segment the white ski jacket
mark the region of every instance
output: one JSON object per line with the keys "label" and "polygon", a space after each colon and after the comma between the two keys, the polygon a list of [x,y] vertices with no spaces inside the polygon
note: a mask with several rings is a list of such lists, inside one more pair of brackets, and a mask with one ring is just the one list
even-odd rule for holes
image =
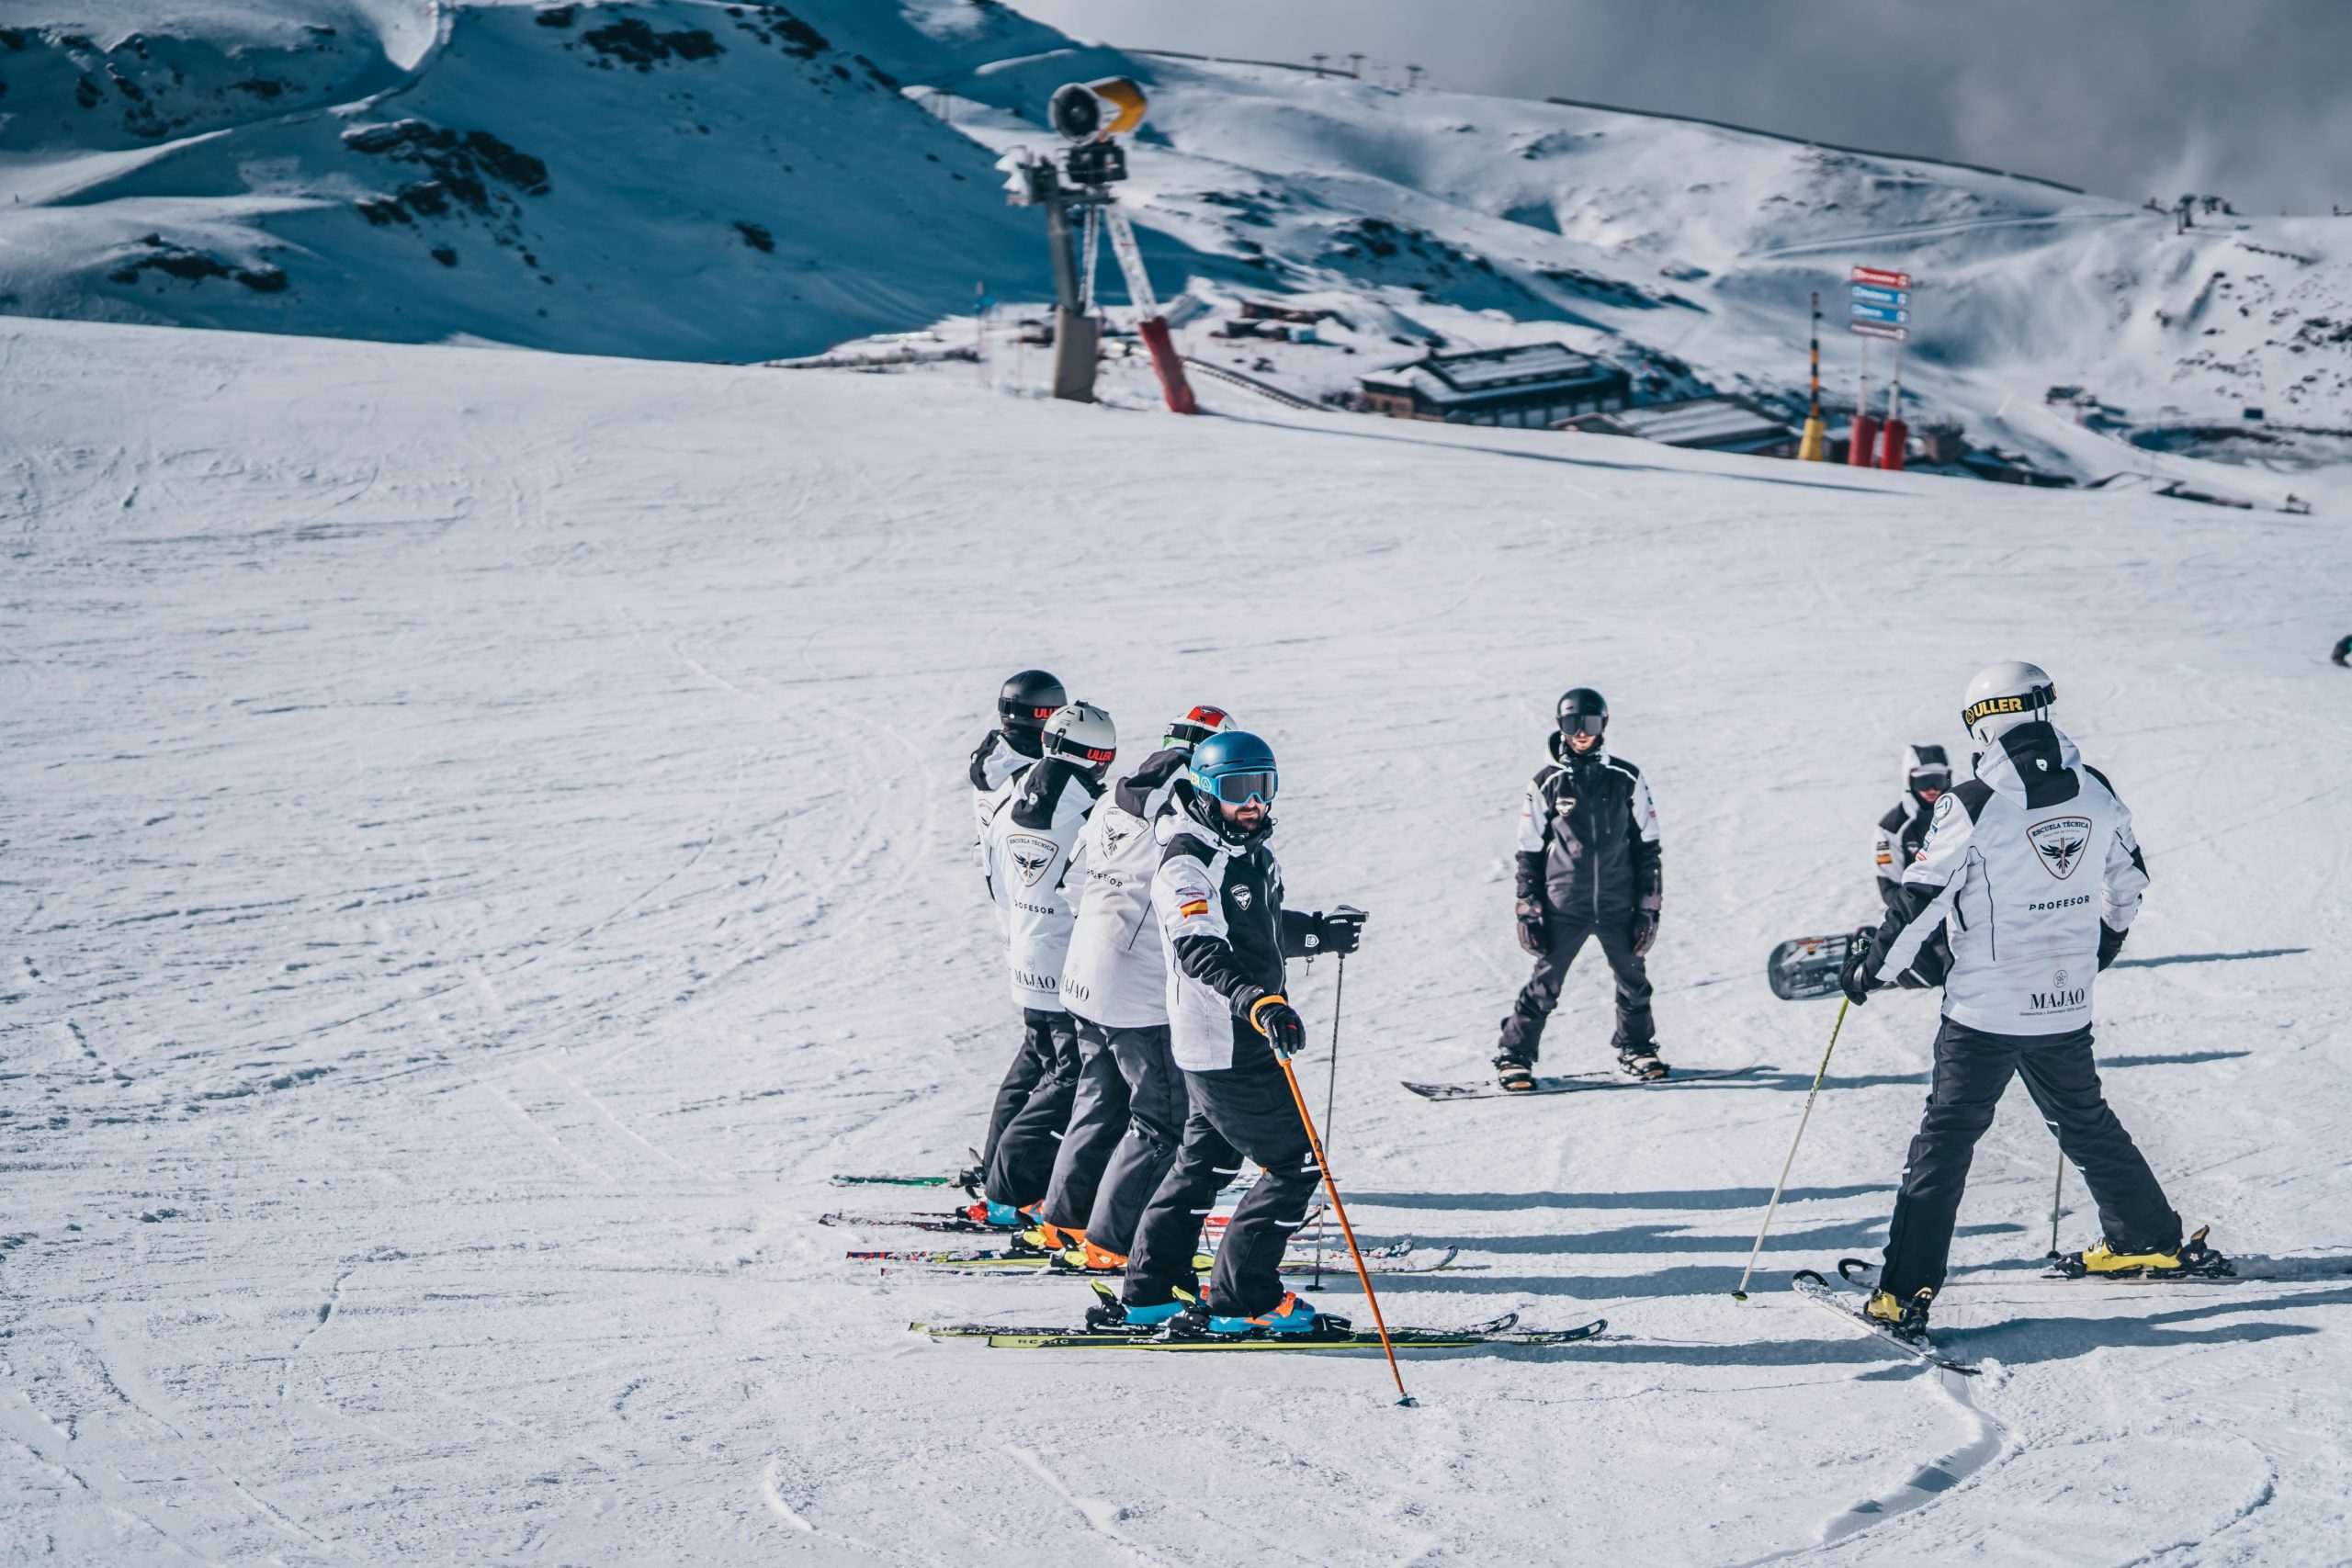
{"label": "white ski jacket", "polygon": [[1165,950],[1152,900],[1153,877],[1161,853],[1153,828],[1191,754],[1189,746],[1158,751],[1098,803],[1089,818],[1080,840],[1085,873],[1059,990],[1066,1010],[1109,1030],[1164,1026],[1169,1022]]}
{"label": "white ski jacket", "polygon": [[1166,966],[1166,1003],[1174,1061],[1187,1071],[1218,1071],[1244,1066],[1272,1069],[1274,1057],[1246,1018],[1254,1001],[1283,989],[1285,957],[1303,954],[1311,917],[1282,908],[1282,873],[1263,833],[1249,843],[1230,840],[1205,826],[1190,808],[1191,786],[1180,780],[1152,826],[1159,854],[1152,883],[1152,904],[1170,954]]}
{"label": "white ski jacket", "polygon": [[1036,758],[1013,748],[1001,729],[990,729],[972,752],[968,771],[976,819],[975,860],[986,873],[987,856],[985,842],[990,818]]}
{"label": "white ski jacket", "polygon": [[1073,922],[1076,889],[1084,874],[1081,831],[1101,788],[1091,774],[1058,758],[1032,765],[990,814],[981,845],[989,890],[1004,920],[1011,990],[1023,1009],[1060,1012],[1059,987]]}
{"label": "white ski jacket", "polygon": [[1971,1028],[2008,1035],[2056,1034],[2088,1026],[2104,926],[2120,936],[2135,917],[2149,879],[2127,809],[2101,773],[2083,763],[2075,745],[2044,720],[2007,730],[1976,759],[1973,777],[1939,798],[1920,856],[1904,872],[1901,903],[1889,912],[1873,950],[1881,956],[1872,978],[1890,983],[1914,958],[1939,923],[1947,923],[1953,961],[1945,982],[1944,1015]]}

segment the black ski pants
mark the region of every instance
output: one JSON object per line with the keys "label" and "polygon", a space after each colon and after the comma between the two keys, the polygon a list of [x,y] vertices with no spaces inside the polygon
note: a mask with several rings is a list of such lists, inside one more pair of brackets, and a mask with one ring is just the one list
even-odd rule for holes
{"label": "black ski pants", "polygon": [[984,1195],[991,1201],[1018,1206],[1035,1203],[1044,1198],[1069,1113],[1081,1064],[1073,1020],[1067,1012],[1023,1009],[1023,1043],[999,1088],[986,1147]]}
{"label": "black ski pants", "polygon": [[[1063,1203],[1062,1177],[1085,1112],[1086,1081],[1081,1079],[1079,1105],[1056,1170],[1056,1191],[1049,1193],[1045,1217],[1057,1224],[1075,1224],[1096,1247],[1124,1257],[1131,1251],[1140,1216],[1176,1156],[1189,1106],[1184,1076],[1173,1062],[1170,1032],[1167,1026],[1102,1029],[1124,1110],[1124,1122],[1114,1129],[1116,1140],[1101,1164],[1090,1207]],[[1082,1048],[1091,1025],[1081,1019],[1079,1028]],[[1064,1212],[1076,1217],[1069,1222],[1057,1217]],[[1112,1098],[1105,1085],[1104,1104]]]}
{"label": "black ski pants", "polygon": [[1247,1316],[1272,1311],[1283,1298],[1279,1270],[1290,1239],[1302,1224],[1321,1176],[1281,1067],[1260,1047],[1261,1060],[1221,1071],[1184,1072],[1190,1104],[1180,1148],[1141,1217],[1127,1269],[1123,1300],[1134,1306],[1169,1302],[1172,1287],[1193,1283],[1193,1260],[1216,1195],[1237,1174],[1245,1156],[1264,1169],[1233,1212],[1216,1256],[1207,1302],[1212,1314]]}
{"label": "black ski pants", "polygon": [[2068,1160],[2079,1169],[2097,1204],[2104,1237],[2120,1250],[2166,1250],[2181,1241],[2181,1223],[2135,1143],[2103,1100],[2088,1027],[2059,1035],[2017,1036],[1982,1032],[1945,1019],[1937,1036],[1930,1093],[1919,1130],[1911,1143],[1893,1215],[1881,1286],[1906,1301],[1922,1288],[1941,1289],[1954,1225],[1973,1151],[2013,1074],[2021,1078]]}
{"label": "black ski pants", "polygon": [[1040,1218],[1064,1229],[1084,1230],[1106,1165],[1117,1146],[1128,1122],[1128,1089],[1113,1050],[1110,1032],[1102,1026],[1072,1015],[1080,1063],[1067,1125],[1053,1164]]}
{"label": "black ski pants", "polygon": [[1536,959],[1532,976],[1516,998],[1511,1012],[1502,1022],[1498,1055],[1532,1064],[1537,1060],[1544,1029],[1555,1006],[1573,961],[1588,939],[1596,939],[1615,979],[1615,1024],[1611,1043],[1617,1049],[1647,1048],[1655,1043],[1651,988],[1643,957],[1633,951],[1633,915],[1605,916],[1599,920],[1566,919],[1555,911],[1547,919],[1548,949]]}

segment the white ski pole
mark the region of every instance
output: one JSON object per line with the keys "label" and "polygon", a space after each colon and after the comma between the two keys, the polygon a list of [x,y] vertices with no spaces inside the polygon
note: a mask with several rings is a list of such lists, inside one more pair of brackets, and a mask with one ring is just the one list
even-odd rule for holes
{"label": "white ski pole", "polygon": [[1850,998],[1842,1000],[1828,1044],[1807,1097],[1801,1120],[1782,1170],[1773,1190],[1756,1242],[1738,1286],[1732,1294],[1736,1301],[1745,1302],[1747,1298],[1747,1288],[1786,1182],[1813,1106],[1825,1077],[1843,1021],[1851,1004]]}

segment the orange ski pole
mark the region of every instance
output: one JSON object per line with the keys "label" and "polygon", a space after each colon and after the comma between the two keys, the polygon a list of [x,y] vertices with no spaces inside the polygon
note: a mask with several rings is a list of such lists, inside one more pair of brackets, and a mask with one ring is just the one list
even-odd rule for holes
{"label": "orange ski pole", "polygon": [[1417,1402],[1406,1390],[1377,1298],[1324,1153],[1323,1147],[1289,1058],[1276,1054],[1306,1132],[1334,1211],[1339,1219],[1371,1308],[1385,1353],[1400,1395],[1399,1405],[1413,1406]]}

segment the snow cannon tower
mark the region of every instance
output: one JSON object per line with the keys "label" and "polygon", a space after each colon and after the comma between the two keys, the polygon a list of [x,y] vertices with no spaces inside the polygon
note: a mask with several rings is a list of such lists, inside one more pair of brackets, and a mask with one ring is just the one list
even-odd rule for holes
{"label": "snow cannon tower", "polygon": [[1008,171],[1007,196],[1012,204],[1045,208],[1057,288],[1053,396],[1069,400],[1092,401],[1099,336],[1094,318],[1093,281],[1102,234],[1106,228],[1138,317],[1138,334],[1147,345],[1168,406],[1177,413],[1196,413],[1196,404],[1144,267],[1133,231],[1111,187],[1127,177],[1125,152],[1116,138],[1139,125],[1148,107],[1144,94],[1131,79],[1115,77],[1059,87],[1048,101],[1048,123],[1070,145],[1059,161],[1016,149],[997,164]]}

